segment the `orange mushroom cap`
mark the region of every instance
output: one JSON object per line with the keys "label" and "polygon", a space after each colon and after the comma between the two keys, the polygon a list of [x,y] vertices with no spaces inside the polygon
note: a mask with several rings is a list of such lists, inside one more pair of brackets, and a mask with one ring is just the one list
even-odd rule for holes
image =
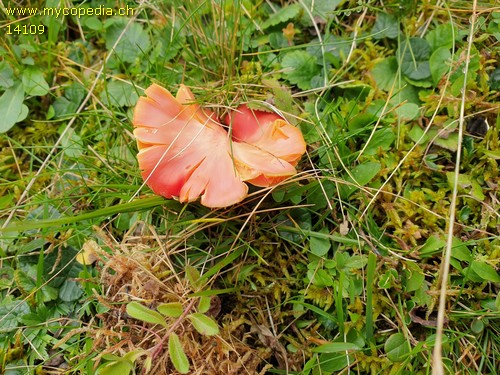
{"label": "orange mushroom cap", "polygon": [[[233,140],[239,144],[253,147],[245,147],[240,150],[236,149],[235,156],[241,163],[237,164],[240,168],[240,174],[246,174],[251,176],[245,180],[257,186],[272,186],[296,173],[295,166],[300,158],[306,152],[306,144],[300,130],[290,124],[277,114],[251,109],[245,105],[241,105],[226,117],[225,122],[230,126]],[[274,174],[276,164],[280,164],[290,174]]]}
{"label": "orange mushroom cap", "polygon": [[[271,119],[262,127],[263,133],[249,135],[241,142],[233,136],[233,141],[212,112],[204,109],[194,102],[194,96],[188,88],[182,85],[175,98],[165,89],[153,83],[145,92],[146,97],[140,97],[133,115],[134,134],[139,148],[138,159],[144,181],[154,192],[167,198],[175,198],[182,202],[189,202],[201,198],[201,203],[209,208],[224,207],[243,201],[249,189],[243,181],[248,181],[259,186],[270,186],[296,173],[294,166],[301,154],[297,156],[297,147],[293,148],[294,155],[285,155],[285,138],[297,139],[296,131],[304,142],[300,131],[281,119]],[[244,124],[239,124],[240,118],[234,117],[233,126],[243,133],[247,130]]]}

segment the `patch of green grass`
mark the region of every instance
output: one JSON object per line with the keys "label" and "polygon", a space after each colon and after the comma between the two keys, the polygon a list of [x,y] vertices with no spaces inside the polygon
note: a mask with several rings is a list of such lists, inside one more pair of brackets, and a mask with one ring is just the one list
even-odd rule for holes
{"label": "patch of green grass", "polygon": [[[11,33],[0,41],[0,145],[0,371],[9,374],[48,373],[120,374],[150,369],[150,373],[224,373],[327,374],[355,372],[362,374],[430,373],[440,367],[432,363],[433,349],[441,346],[443,368],[449,373],[498,373],[500,300],[498,296],[500,244],[498,236],[499,119],[498,114],[500,17],[493,1],[479,3],[475,12],[469,2],[438,5],[414,2],[359,3],[352,1],[171,1],[125,2],[93,1],[67,3],[73,8],[118,10],[117,6],[134,8],[132,15],[22,16],[12,11],[17,2],[3,1],[0,28]],[[131,119],[136,100],[153,81],[175,92],[181,82],[191,87],[199,101],[223,117],[227,109],[243,102],[260,109],[274,107],[303,132],[309,148],[293,178],[270,189],[254,189],[245,201],[227,209],[210,210],[196,203],[184,204],[154,196],[139,176]],[[445,280],[446,300],[439,308],[444,248],[450,251],[449,279]],[[26,1],[22,9],[60,6],[55,1]],[[445,314],[444,336],[437,335],[438,313]],[[21,26],[43,26],[44,33],[23,33]],[[447,237],[454,190],[455,226]],[[461,150],[461,163],[455,171],[457,151]]]}

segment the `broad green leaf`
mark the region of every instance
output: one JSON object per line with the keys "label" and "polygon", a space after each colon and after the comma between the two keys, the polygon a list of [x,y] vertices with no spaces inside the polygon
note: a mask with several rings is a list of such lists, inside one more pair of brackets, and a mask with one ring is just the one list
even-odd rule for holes
{"label": "broad green leaf", "polygon": [[29,306],[26,301],[20,300],[15,300],[11,298],[7,297],[0,301],[0,331],[5,332],[15,328],[18,326],[18,319],[22,316],[28,314],[30,310]]}
{"label": "broad green leaf", "polygon": [[422,270],[419,265],[413,262],[407,262],[406,265],[408,274],[407,281],[405,287],[405,292],[412,292],[420,289],[425,280],[425,276]]}
{"label": "broad green leaf", "polygon": [[168,303],[164,303],[157,306],[157,310],[162,314],[166,316],[176,318],[182,315],[183,311],[183,307],[181,303],[179,302],[172,302]]}
{"label": "broad green leaf", "polygon": [[311,351],[317,353],[336,353],[340,352],[360,350],[361,348],[357,345],[353,343],[345,342],[333,342],[328,344],[324,344],[312,349]]}
{"label": "broad green leaf", "polygon": [[[385,127],[387,128],[380,129],[375,132],[369,143],[366,147],[364,151],[366,155],[374,155],[381,150],[386,151],[390,150],[392,144],[396,138],[394,131],[389,127]],[[411,102],[406,104],[412,104]]]}
{"label": "broad green leaf", "polygon": [[123,356],[123,359],[127,360],[132,363],[134,363],[139,357],[144,356],[148,356],[150,353],[148,351],[141,349],[135,349],[127,353]]}
{"label": "broad green leaf", "polygon": [[450,70],[450,66],[452,55],[448,48],[442,47],[434,51],[430,57],[429,63],[432,79],[435,85],[437,85],[443,76]]}
{"label": "broad green leaf", "polygon": [[300,13],[301,7],[299,4],[291,4],[293,5],[286,6],[280,9],[276,12],[270,15],[268,19],[262,23],[261,28],[265,29],[271,26],[275,26],[281,23],[286,22],[294,18]]}
{"label": "broad green leaf", "polygon": [[314,77],[320,74],[321,70],[319,66],[316,62],[316,58],[305,51],[294,51],[285,54],[282,60],[283,75],[290,83],[295,84],[302,90],[307,90],[312,88],[311,81]]}
{"label": "broad green leaf", "polygon": [[500,91],[500,68],[496,68],[490,75],[489,78],[488,83],[491,90],[493,90]]}
{"label": "broad green leaf", "polygon": [[353,357],[344,353],[322,353],[319,358],[319,364],[322,371],[326,371],[329,374],[345,369],[353,360]]}
{"label": "broad green leaf", "polygon": [[462,242],[459,238],[455,237],[453,237],[452,244],[452,251],[451,256],[454,258],[464,262],[468,262],[469,263],[472,259],[472,254],[467,245]]}
{"label": "broad green leaf", "polygon": [[22,84],[18,83],[18,84],[6,90],[0,98],[0,111],[2,118],[0,122],[0,133],[4,133],[11,129],[14,124],[19,121],[21,115],[24,98],[24,90]]}
{"label": "broad green leaf", "polygon": [[133,369],[133,364],[126,360],[121,359],[116,361],[110,362],[103,365],[98,368],[97,373],[99,375],[128,375]]}
{"label": "broad green leaf", "polygon": [[53,107],[55,116],[58,117],[62,117],[68,115],[70,115],[76,113],[79,104],[72,102],[65,97],[58,97],[53,103]]}
{"label": "broad green leaf", "polygon": [[148,323],[157,324],[167,327],[167,324],[163,316],[159,313],[146,307],[141,304],[137,302],[129,302],[126,308],[127,314],[134,318]]}
{"label": "broad green leaf", "polygon": [[49,91],[49,86],[45,79],[41,70],[37,68],[33,67],[26,67],[23,73],[22,80],[25,92],[29,95],[37,96],[41,96],[46,95]]}
{"label": "broad green leaf", "polygon": [[423,257],[427,257],[432,256],[441,252],[443,248],[446,243],[447,242],[442,239],[435,236],[430,236],[426,241],[422,247],[421,247],[419,252],[422,258]]}
{"label": "broad green leaf", "polygon": [[64,282],[59,290],[59,297],[62,301],[69,302],[75,301],[79,299],[83,294],[83,290],[81,284],[73,280],[68,279],[64,281]]}
{"label": "broad green leaf", "polygon": [[[420,113],[420,109],[418,105],[414,103],[403,103],[403,104],[397,107],[394,111],[401,120],[405,121],[409,121],[414,119],[418,117]],[[387,129],[385,130],[389,130],[391,129]]]}
{"label": "broad green leaf", "polygon": [[433,30],[428,33],[425,38],[428,42],[432,51],[435,51],[440,48],[444,48],[450,50],[453,46],[454,39],[454,35],[453,24],[449,23],[439,25]]}
{"label": "broad green leaf", "polygon": [[9,64],[5,61],[1,61],[3,62],[0,62],[0,87],[4,88],[5,89],[12,87],[14,84],[14,74],[13,70]]}
{"label": "broad green leaf", "polygon": [[102,23],[97,16],[89,16],[84,18],[82,24],[83,24],[91,30],[93,30],[97,31],[102,29],[103,28],[103,24]]}
{"label": "broad green leaf", "polygon": [[[317,256],[323,256],[328,252],[331,247],[331,243],[329,239],[327,238],[323,238],[315,236],[311,236],[310,239],[310,249],[313,254]],[[328,230],[327,228],[323,228],[318,232],[328,234]]]}
{"label": "broad green leaf", "polygon": [[481,319],[474,319],[474,320],[471,325],[471,329],[473,333],[477,335],[481,333],[484,330],[485,326],[484,321]]}
{"label": "broad green leaf", "polygon": [[364,267],[367,263],[368,262],[368,258],[364,255],[351,255],[353,256],[348,256],[343,265],[343,269],[344,268],[348,270],[356,269],[360,269]]}
{"label": "broad green leaf", "polygon": [[112,81],[107,84],[107,88],[101,95],[103,103],[107,105],[112,105],[117,107],[132,106],[136,104],[138,100],[138,95],[135,88],[131,84],[121,81]]}
{"label": "broad green leaf", "polygon": [[205,313],[210,309],[211,305],[211,297],[207,296],[201,296],[199,301],[198,308],[198,312],[203,313]]}
{"label": "broad green leaf", "polygon": [[[145,56],[149,49],[151,44],[148,34],[138,22],[132,22],[130,23],[128,19],[120,19],[116,18],[111,20],[112,25],[108,27],[105,34],[106,48],[110,51],[114,48],[116,58],[121,61],[126,62],[133,63],[138,59]],[[117,46],[114,45],[118,41]]]}
{"label": "broad green leaf", "polygon": [[20,269],[16,269],[14,273],[14,280],[19,289],[25,294],[28,294],[36,288],[36,284],[34,279],[30,277],[27,273]]}
{"label": "broad green leaf", "polygon": [[307,275],[309,279],[316,286],[320,288],[323,288],[333,286],[334,282],[332,277],[330,273],[327,271],[323,269],[311,270],[311,269],[307,271]]}
{"label": "broad green leaf", "polygon": [[472,270],[480,277],[484,280],[492,282],[500,282],[500,277],[494,267],[489,264],[479,261],[476,260],[472,261],[471,266]]}
{"label": "broad green leaf", "polygon": [[178,335],[172,332],[169,337],[168,348],[170,359],[172,363],[176,369],[178,371],[182,374],[187,374],[189,371],[189,362],[187,357],[183,349]]}
{"label": "broad green leaf", "polygon": [[378,40],[385,38],[393,39],[397,38],[400,31],[399,27],[399,23],[397,19],[393,15],[386,13],[379,12],[377,14],[375,23],[370,33],[373,34],[373,38]]}
{"label": "broad green leaf", "polygon": [[377,63],[373,68],[371,72],[374,78],[378,88],[385,91],[389,91],[394,87],[394,82],[398,76],[398,65],[396,57],[388,57]]}
{"label": "broad green leaf", "polygon": [[69,128],[64,135],[61,140],[61,145],[63,148],[64,154],[69,157],[78,158],[82,156],[85,150],[82,145],[81,137],[77,134],[73,128]]}
{"label": "broad green leaf", "polygon": [[410,351],[410,347],[408,342],[402,333],[397,333],[390,336],[387,340],[384,346],[384,349],[387,355],[388,359],[394,362],[400,362],[404,360],[406,356]]}
{"label": "broad green leaf", "polygon": [[111,353],[106,353],[102,355],[102,358],[107,361],[118,361],[122,360],[122,357],[119,356]]}
{"label": "broad green leaf", "polygon": [[431,77],[431,74],[429,64],[429,59],[431,54],[431,50],[428,42],[424,39],[416,37],[412,37],[407,41],[403,42],[397,52],[400,67],[403,74],[410,79],[416,81],[425,80]]}
{"label": "broad green leaf", "polygon": [[[346,174],[345,181],[349,183],[341,185],[339,191],[343,198],[347,198],[358,189],[358,186],[364,186],[369,182],[377,175],[381,168],[380,163],[376,162],[366,162],[359,165],[352,169],[349,175]],[[353,178],[355,179],[353,182]]]}
{"label": "broad green leaf", "polygon": [[[302,0],[301,2],[309,11],[315,19],[319,18],[325,21],[331,17],[332,17],[333,13],[337,7],[343,0]],[[303,17],[303,22],[311,22],[310,17],[305,13]]]}
{"label": "broad green leaf", "polygon": [[219,333],[219,329],[217,323],[211,318],[202,313],[194,313],[189,315],[188,314],[188,318],[191,322],[196,330],[200,333],[204,335],[209,335],[207,336],[215,335]]}
{"label": "broad green leaf", "polygon": [[[459,191],[462,191],[472,195],[472,196],[481,201],[483,201],[485,198],[481,185],[478,183],[476,179],[466,174],[459,174],[458,179],[458,187]],[[447,177],[449,186],[453,188],[455,181],[455,173],[451,172],[446,172]]]}

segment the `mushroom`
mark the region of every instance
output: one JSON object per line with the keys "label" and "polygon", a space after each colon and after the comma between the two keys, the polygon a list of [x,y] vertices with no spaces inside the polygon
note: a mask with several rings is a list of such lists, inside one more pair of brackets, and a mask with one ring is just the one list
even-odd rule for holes
{"label": "mushroom", "polygon": [[296,174],[295,166],[306,150],[306,145],[300,130],[287,122],[281,117],[276,114],[252,109],[245,105],[240,105],[237,110],[232,112],[226,117],[225,122],[230,126],[233,142],[240,147],[235,147],[235,158],[238,162],[237,168],[242,176],[246,176],[244,180],[254,185],[264,187],[275,185],[292,175]]}
{"label": "mushroom", "polygon": [[278,116],[260,111],[251,111],[244,105],[228,117],[232,131],[232,139],[213,113],[198,106],[190,89],[182,84],[175,98],[168,91],[155,83],[145,90],[146,97],[140,97],[135,109],[133,118],[134,132],[139,150],[138,159],[143,179],[154,192],[167,198],[175,198],[182,202],[190,202],[201,198],[201,204],[213,208],[230,206],[241,201],[247,196],[248,188],[244,181],[260,186],[271,186],[296,173],[295,166],[299,158],[305,151],[305,143],[299,130],[286,122]]}

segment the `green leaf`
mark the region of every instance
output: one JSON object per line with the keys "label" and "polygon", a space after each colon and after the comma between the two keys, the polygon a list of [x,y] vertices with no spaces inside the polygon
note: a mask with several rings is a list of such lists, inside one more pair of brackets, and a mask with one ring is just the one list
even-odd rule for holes
{"label": "green leaf", "polygon": [[388,151],[396,138],[394,131],[389,127],[385,127],[387,128],[380,129],[375,132],[369,143],[366,147],[364,153],[367,155],[376,155],[379,150]]}
{"label": "green leaf", "polygon": [[471,262],[471,266],[472,270],[481,278],[486,281],[495,282],[500,282],[500,277],[496,271],[494,267],[484,262],[483,262],[475,260]]}
{"label": "green leaf", "polygon": [[454,39],[454,33],[453,24],[449,23],[439,25],[433,30],[428,33],[425,38],[427,40],[432,51],[435,51],[440,48],[444,48],[449,50],[453,47]]}
{"label": "green leaf", "polygon": [[186,265],[185,270],[185,275],[191,286],[194,290],[198,290],[201,286],[201,276],[198,270],[194,267],[190,265]]}
{"label": "green leaf", "polygon": [[9,64],[5,61],[1,61],[3,62],[0,62],[0,87],[4,88],[5,89],[12,87],[14,84],[14,74],[13,70]]}
{"label": "green leaf", "polygon": [[18,320],[22,316],[26,315],[30,312],[30,308],[26,301],[20,300],[14,300],[9,297],[7,297],[0,301],[0,331],[5,332],[15,328],[18,326]]}
{"label": "green leaf", "polygon": [[399,23],[397,19],[393,15],[385,13],[379,12],[376,17],[377,17],[374,25],[372,29],[371,34],[373,34],[373,38],[378,40],[384,38],[393,39],[397,38],[400,31],[399,27]]}
{"label": "green leaf", "polygon": [[107,90],[101,94],[102,100],[104,104],[108,105],[112,105],[117,107],[132,106],[136,104],[138,100],[138,95],[133,85],[122,81],[112,81],[107,84]]}
{"label": "green leaf", "polygon": [[[331,243],[329,239],[327,238],[323,238],[315,236],[311,236],[310,239],[310,249],[313,254],[320,257],[323,256],[328,253],[328,252],[331,247]],[[323,228],[318,232],[327,234],[329,233],[327,228]]]}
{"label": "green leaf", "polygon": [[[483,201],[485,198],[481,185],[477,181],[477,180],[468,175],[464,174],[459,174],[457,182],[458,182],[458,190],[470,194],[478,200]],[[455,172],[448,172],[446,173],[449,186],[453,189],[455,182]]]}
{"label": "green leaf", "polygon": [[[301,4],[303,4],[309,11],[315,19],[318,18],[325,21],[332,17],[333,13],[337,7],[343,0],[302,0]],[[306,22],[311,22],[310,17],[304,14],[304,18]]]}
{"label": "green leaf", "polygon": [[202,296],[199,301],[198,308],[198,312],[202,313],[206,313],[210,308],[211,306],[211,298],[208,296]]}
{"label": "green leaf", "polygon": [[357,190],[358,190],[358,186],[364,186],[369,182],[377,175],[381,168],[380,163],[376,162],[366,162],[359,165],[352,169],[349,176],[346,173],[345,181],[349,183],[347,184],[340,185],[339,191],[341,195],[341,197],[346,198],[348,197]]}
{"label": "green leaf", "polygon": [[388,359],[394,362],[399,362],[403,361],[410,351],[410,347],[408,342],[402,333],[397,333],[390,336],[387,340],[384,346],[384,349],[387,355]]}
{"label": "green leaf", "polygon": [[322,371],[328,372],[328,374],[335,372],[340,371],[346,368],[352,362],[353,358],[345,353],[322,353],[319,358],[319,364]]}
{"label": "green leaf", "polygon": [[368,263],[368,258],[364,255],[354,255],[347,257],[347,258],[344,263],[343,266],[346,270],[361,269]]}
{"label": "green leaf", "polygon": [[450,70],[450,66],[452,55],[448,48],[442,47],[434,51],[430,57],[429,63],[432,79],[435,85],[438,84],[442,77]]}
{"label": "green leaf", "polygon": [[309,279],[314,285],[320,288],[323,288],[333,286],[334,282],[332,277],[330,273],[323,269],[319,269],[315,270],[310,269],[309,271],[308,269],[307,275]]}
{"label": "green leaf", "polygon": [[386,289],[391,288],[394,283],[394,281],[398,279],[398,274],[396,270],[392,269],[390,269],[380,276],[378,284],[378,287],[382,289]]}
{"label": "green leaf", "polygon": [[200,333],[204,335],[210,336],[215,335],[219,333],[219,328],[216,322],[211,318],[202,313],[195,313],[188,315],[188,318],[191,322],[196,330]]}
{"label": "green leaf", "polygon": [[317,65],[315,57],[304,51],[294,51],[285,54],[282,61],[283,74],[290,83],[295,84],[302,90],[312,89],[311,80],[321,72],[319,65]]}
{"label": "green leaf", "polygon": [[455,237],[453,237],[452,242],[452,251],[451,256],[454,258],[464,262],[470,262],[472,259],[472,254],[467,245],[462,242],[459,238]]}
{"label": "green leaf", "polygon": [[136,22],[129,23],[128,19],[115,18],[110,20],[111,25],[107,29],[105,34],[106,48],[110,51],[112,50],[116,42],[118,42],[114,49],[116,58],[124,62],[132,63],[144,56],[148,51],[151,45],[151,43],[148,35],[140,24]]}
{"label": "green leaf", "polygon": [[148,351],[141,349],[135,349],[131,351],[126,353],[122,358],[132,363],[134,363],[139,357],[144,356],[148,356],[150,353]]}
{"label": "green leaf", "polygon": [[182,315],[183,311],[183,307],[181,303],[179,302],[172,302],[168,303],[164,303],[157,306],[157,310],[162,314],[166,316],[176,318]]}
{"label": "green leaf", "polygon": [[[400,119],[404,121],[409,121],[414,119],[418,117],[420,113],[420,109],[418,105],[414,103],[403,103],[403,104],[397,107],[394,112],[396,113],[399,118]],[[387,129],[385,130],[389,130],[391,129]]]}
{"label": "green leaf", "polygon": [[97,375],[128,375],[133,369],[133,364],[128,361],[120,359],[120,360],[107,363],[99,367],[97,371]]}
{"label": "green leaf", "polygon": [[4,133],[11,129],[14,124],[18,122],[22,112],[22,107],[24,99],[24,90],[22,84],[18,83],[18,84],[6,90],[0,98],[0,112],[2,117],[2,121],[0,121],[0,133]]}
{"label": "green leaf", "polygon": [[126,308],[127,314],[136,319],[149,323],[162,325],[163,327],[167,327],[167,324],[163,316],[159,313],[146,307],[141,304],[137,302],[129,302]]}
{"label": "green leaf", "polygon": [[33,67],[26,67],[23,73],[22,80],[25,92],[29,95],[37,96],[41,96],[46,95],[49,91],[49,86],[45,79],[41,70],[37,68]]}
{"label": "green leaf", "polygon": [[172,363],[176,369],[178,371],[182,374],[187,374],[189,371],[189,362],[180,342],[178,335],[172,332],[169,337],[168,348],[169,353]]}
{"label": "green leaf", "polygon": [[16,269],[14,273],[14,280],[19,289],[25,294],[29,294],[36,288],[36,284],[34,279],[30,277],[27,273],[20,269]]}
{"label": "green leaf", "polygon": [[74,280],[70,280],[66,279],[59,290],[59,297],[62,301],[69,302],[75,301],[79,299],[82,295],[83,294],[83,290],[80,284]]}
{"label": "green leaf", "polygon": [[84,147],[83,149],[81,137],[77,134],[73,128],[69,128],[64,135],[61,140],[61,145],[63,148],[65,155],[69,157],[78,158],[82,156],[84,152]]}
{"label": "green leaf", "polygon": [[398,63],[396,57],[388,57],[379,62],[375,65],[371,71],[376,83],[378,88],[385,91],[389,91],[393,88],[394,82],[398,76]]}
{"label": "green leaf", "polygon": [[500,91],[500,68],[498,68],[491,72],[488,82],[488,84],[491,90],[493,90]]}
{"label": "green leaf", "polygon": [[397,52],[397,54],[402,73],[411,80],[420,81],[431,77],[429,62],[429,59],[431,54],[431,50],[428,42],[424,39],[416,37],[412,37],[407,41],[403,42]]}
{"label": "green leaf", "polygon": [[331,342],[333,343],[324,344],[312,349],[311,351],[317,353],[335,353],[349,351],[354,351],[362,349],[357,345],[353,343],[343,342]]}
{"label": "green leaf", "polygon": [[426,241],[422,247],[420,249],[420,256],[424,258],[425,257],[429,257],[441,252],[446,243],[447,242],[442,239],[441,239],[436,236],[430,236]]}
{"label": "green leaf", "polygon": [[89,16],[84,18],[82,24],[83,24],[91,30],[98,31],[102,29],[103,25],[99,18],[95,16]]}
{"label": "green leaf", "polygon": [[275,13],[271,14],[271,15],[267,20],[262,23],[261,28],[265,29],[269,27],[278,25],[278,24],[286,22],[294,18],[300,13],[301,7],[299,4],[291,4],[293,5],[286,6],[280,9]]}
{"label": "green leaf", "polygon": [[406,266],[408,270],[409,275],[405,287],[405,292],[411,292],[420,289],[425,280],[425,276],[422,270],[418,264],[411,262],[407,262]]}

